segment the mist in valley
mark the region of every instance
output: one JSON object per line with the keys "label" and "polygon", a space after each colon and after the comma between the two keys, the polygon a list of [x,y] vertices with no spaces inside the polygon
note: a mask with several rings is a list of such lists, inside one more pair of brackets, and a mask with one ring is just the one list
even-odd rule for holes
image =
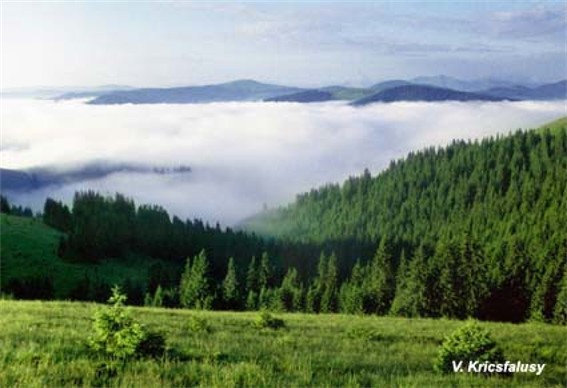
{"label": "mist in valley", "polygon": [[305,104],[291,103],[237,103],[122,105],[87,105],[81,100],[55,102],[46,100],[3,100],[1,167],[15,169],[42,167],[64,169],[99,161],[161,167],[191,166],[191,172],[180,174],[151,174],[134,171],[119,171],[99,179],[46,187],[25,193],[11,194],[12,201],[40,210],[47,196],[71,203],[74,191],[92,189],[108,194],[119,192],[134,198],[138,204],[147,203],[163,205],[169,212],[183,218],[201,218],[212,223],[218,221],[225,225],[233,225],[264,208],[287,204],[299,193],[329,182],[341,182],[350,175],[357,175],[367,168],[374,174],[386,168],[391,160],[403,157],[409,152],[431,146],[446,145],[454,139],[474,139],[540,125],[565,114],[564,101],[546,102],[452,102],[434,103],[404,102],[353,107],[341,102]]}

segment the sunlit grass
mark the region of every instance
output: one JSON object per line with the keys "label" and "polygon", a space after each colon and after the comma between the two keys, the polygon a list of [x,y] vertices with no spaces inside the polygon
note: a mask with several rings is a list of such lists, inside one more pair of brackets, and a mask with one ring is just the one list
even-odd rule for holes
{"label": "sunlit grass", "polygon": [[[503,350],[507,360],[531,363],[548,363],[542,376],[520,374],[509,377],[485,377],[462,374],[441,375],[433,370],[433,362],[443,337],[464,323],[459,321],[337,315],[275,314],[285,321],[285,328],[274,330],[254,327],[259,313],[210,312],[148,308],[133,308],[134,316],[152,329],[166,333],[168,349],[161,359],[138,359],[120,363],[93,355],[86,346],[96,305],[85,303],[0,301],[0,387],[13,387],[97,385],[118,386],[283,386],[409,386],[418,387],[441,386],[566,386],[567,340],[564,327],[539,324],[513,324],[482,323]],[[196,330],[191,323],[191,316],[205,320],[210,330]]]}

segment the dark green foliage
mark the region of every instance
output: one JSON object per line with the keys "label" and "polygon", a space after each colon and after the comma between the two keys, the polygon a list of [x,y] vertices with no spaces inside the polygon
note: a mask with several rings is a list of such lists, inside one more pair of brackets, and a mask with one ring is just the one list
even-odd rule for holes
{"label": "dark green foliage", "polygon": [[326,267],[323,271],[320,281],[321,293],[320,312],[325,313],[335,312],[338,311],[338,290],[337,283],[338,279],[337,266],[337,259],[334,253],[328,257]]}
{"label": "dark green foliage", "polygon": [[264,329],[266,328],[275,330],[280,329],[285,327],[285,323],[282,319],[274,317],[272,314],[267,311],[262,311],[260,315],[254,323],[257,328]]}
{"label": "dark green foliage", "polygon": [[29,207],[25,207],[13,205],[11,205],[6,197],[0,194],[0,213],[10,214],[11,215],[30,218],[34,216],[33,211]]}
{"label": "dark green foliage", "polygon": [[505,361],[502,352],[496,344],[490,337],[488,331],[479,326],[477,323],[471,322],[458,329],[445,339],[440,349],[434,365],[436,370],[445,373],[453,373],[453,362],[458,363],[462,361],[465,368],[469,361],[479,361],[481,362],[488,361],[492,363],[501,363]]}
{"label": "dark green foliage", "polygon": [[45,224],[50,226],[60,231],[65,232],[69,232],[71,228],[72,221],[71,214],[68,207],[60,202],[54,200],[50,198],[47,198],[44,205],[43,216],[43,220]]}
{"label": "dark green foliage", "polygon": [[350,278],[341,284],[339,299],[339,305],[341,313],[360,314],[364,313],[364,288],[365,272],[366,268],[361,265],[359,261],[357,261],[352,269]]}
{"label": "dark green foliage", "polygon": [[279,295],[281,302],[281,306],[284,311],[301,311],[303,308],[303,287],[299,280],[297,270],[294,268],[290,268],[284,277],[279,291]]}
{"label": "dark green foliage", "polygon": [[27,300],[41,299],[45,300],[52,299],[54,295],[54,289],[52,281],[49,276],[34,276],[29,278],[19,279],[9,279],[6,285],[2,285],[2,292],[7,293],[18,299],[29,299]]}
{"label": "dark green foliage", "polygon": [[166,347],[165,335],[161,333],[157,332],[151,331],[146,330],[143,337],[141,341],[138,345],[136,349],[136,354],[142,357],[149,357],[158,358],[164,355]]}
{"label": "dark green foliage", "polygon": [[[70,216],[65,206],[52,200],[46,201],[44,216],[47,223],[69,232],[58,236],[60,253],[65,259],[94,267],[107,260],[128,260],[130,256],[162,259],[147,271],[147,277],[123,276],[123,285],[131,303],[165,307],[212,308],[287,311],[367,313],[459,318],[474,318],[519,322],[528,319],[561,322],[564,293],[563,266],[567,257],[567,244],[564,233],[567,228],[567,132],[560,128],[553,131],[519,132],[510,136],[487,139],[475,143],[456,141],[447,148],[432,148],[409,155],[405,160],[393,162],[387,170],[374,177],[366,169],[360,177],[348,179],[342,186],[330,185],[300,196],[295,204],[271,213],[264,224],[265,231],[280,239],[263,241],[255,236],[194,221],[172,218],[159,206],[135,206],[133,201],[118,194],[109,198],[90,191],[76,194]],[[62,296],[75,299],[104,301],[108,298],[110,281],[89,271],[90,276],[74,280]],[[3,289],[20,298],[50,298],[48,285],[31,286],[22,276],[2,285]],[[193,257],[183,270],[183,259]],[[5,200],[3,208],[13,210]]]}
{"label": "dark green foliage", "polygon": [[[146,256],[169,261],[181,265],[185,257],[194,257],[203,249],[207,251],[211,265],[211,271],[220,281],[228,256],[234,256],[236,266],[246,265],[252,256],[271,246],[255,236],[227,229],[223,230],[218,224],[213,227],[198,220],[188,220],[184,222],[176,217],[171,218],[163,207],[152,205],[144,205],[137,207],[133,201],[119,194],[109,198],[92,191],[76,192],[73,202],[65,257],[85,262],[96,262],[106,258],[123,258],[131,254]],[[150,278],[149,290],[153,292],[159,283],[166,288],[172,286],[179,280],[166,271],[159,270]],[[55,209],[48,214],[65,212],[59,204],[51,200],[46,203],[46,208]]]}
{"label": "dark green foliage", "polygon": [[246,282],[246,288],[249,293],[251,292],[255,292],[259,291],[258,269],[257,266],[256,262],[256,258],[257,257],[253,256],[249,264],[247,273]]}
{"label": "dark green foliage", "polygon": [[395,293],[395,281],[392,255],[386,239],[383,239],[375,254],[373,259],[366,269],[366,274],[362,285],[363,305],[364,312],[369,313],[373,313],[381,315],[388,313]]}
{"label": "dark green foliage", "polygon": [[563,325],[567,325],[567,265],[565,265],[565,269],[563,275],[559,288],[557,299],[553,313],[553,322],[559,324]]}
{"label": "dark green foliage", "polygon": [[[387,313],[389,301],[393,296],[391,311],[398,314],[417,316],[475,317],[518,322],[529,318],[531,309],[541,320],[551,321],[559,287],[557,274],[546,273],[549,268],[559,268],[565,262],[564,234],[567,227],[567,130],[562,127],[552,130],[529,131],[473,142],[455,141],[446,148],[432,148],[409,154],[405,160],[392,162],[388,169],[373,178],[367,170],[360,177],[351,177],[341,185],[328,185],[301,195],[289,206],[258,217],[250,222],[258,232],[288,241],[304,244],[321,244],[336,251],[340,279],[345,278],[359,256],[366,274],[374,271],[363,286],[355,287],[351,281],[341,289],[342,311],[358,311],[357,301],[363,294],[363,311]],[[316,277],[307,291],[307,311],[320,311],[322,289]],[[372,261],[367,246],[380,246],[379,241],[386,241],[389,253],[377,253]],[[410,259],[402,265],[401,251]],[[397,273],[397,283],[392,282],[392,273]],[[382,264],[372,266],[374,259]]]}
{"label": "dark green foliage", "polygon": [[0,196],[0,213],[10,214],[10,205],[8,200],[5,196],[1,195]]}
{"label": "dark green foliage", "polygon": [[432,290],[432,274],[427,265],[424,251],[421,246],[417,251],[404,272],[400,274],[396,295],[392,305],[392,312],[398,315],[410,317],[423,316],[432,316],[430,307],[434,304],[428,299],[429,294],[428,291]]}

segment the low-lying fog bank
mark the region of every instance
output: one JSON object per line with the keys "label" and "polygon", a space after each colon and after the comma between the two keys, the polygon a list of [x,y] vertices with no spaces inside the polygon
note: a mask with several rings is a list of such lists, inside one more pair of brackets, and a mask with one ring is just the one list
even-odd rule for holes
{"label": "low-lying fog bank", "polygon": [[478,138],[517,129],[538,126],[565,114],[565,101],[545,102],[478,102],[408,103],[375,104],[358,108],[335,102],[311,104],[285,103],[217,103],[193,105],[140,105],[92,106],[77,100],[60,102],[4,99],[3,104],[1,154],[1,167],[16,169],[36,167],[85,164],[95,160],[162,166],[190,166],[191,172],[187,174],[146,174],[123,171],[99,179],[48,187],[11,196],[18,203],[40,209],[46,196],[70,202],[75,190],[93,189],[109,193],[120,192],[132,197],[139,203],[158,203],[180,217],[197,217],[230,225],[260,210],[264,205],[275,206],[291,201],[296,194],[325,183],[341,181],[350,175],[359,174],[366,167],[375,173],[388,166],[389,161],[429,145],[444,145],[456,138]]}

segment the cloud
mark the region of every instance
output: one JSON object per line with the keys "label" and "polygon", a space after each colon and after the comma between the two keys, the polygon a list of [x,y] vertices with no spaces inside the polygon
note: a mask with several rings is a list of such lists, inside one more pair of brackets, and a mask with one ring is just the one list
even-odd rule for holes
{"label": "cloud", "polygon": [[195,105],[135,105],[95,106],[76,101],[57,102],[36,100],[3,100],[2,144],[21,144],[26,146],[2,148],[2,168],[24,168],[49,165],[75,165],[97,160],[151,164],[162,166],[190,165],[193,171],[188,174],[162,176],[134,173],[118,173],[102,179],[59,187],[54,187],[14,198],[21,204],[30,204],[40,209],[47,195],[70,202],[74,190],[94,189],[109,193],[120,192],[131,196],[139,203],[162,204],[172,213],[184,218],[199,217],[214,223],[217,219],[225,224],[233,224],[260,210],[264,204],[275,206],[289,202],[299,193],[329,182],[341,182],[350,175],[358,174],[367,166],[374,174],[385,168],[392,159],[403,157],[407,152],[432,145],[443,145],[456,138],[478,138],[523,127],[535,126],[564,114],[564,102],[438,103],[410,103],[376,104],[361,108],[353,108],[342,102],[311,104],[279,103],[218,103]]}
{"label": "cloud", "polygon": [[517,11],[501,12],[492,13],[488,19],[487,24],[496,36],[518,39],[549,37],[549,35],[555,35],[564,41],[567,30],[567,10],[564,3],[560,6],[554,7],[545,7],[541,6]]}

